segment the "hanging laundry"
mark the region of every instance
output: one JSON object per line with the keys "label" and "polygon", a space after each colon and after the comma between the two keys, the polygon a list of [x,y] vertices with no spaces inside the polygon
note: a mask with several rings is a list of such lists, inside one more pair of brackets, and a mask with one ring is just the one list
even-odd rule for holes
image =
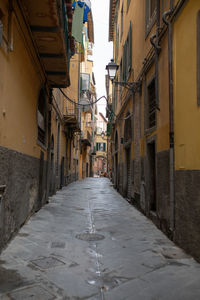
{"label": "hanging laundry", "polygon": [[82,43],[82,37],[83,23],[84,5],[85,5],[84,2],[82,7],[75,2],[75,7],[73,16],[72,31],[72,35],[75,39],[77,42]]}
{"label": "hanging laundry", "polygon": [[73,1],[72,8],[72,9],[76,9],[75,8],[78,3],[78,6],[82,8],[84,6],[83,22],[83,23],[88,22],[88,13],[90,12],[91,4],[89,0],[85,0],[83,1],[79,0],[74,2]]}

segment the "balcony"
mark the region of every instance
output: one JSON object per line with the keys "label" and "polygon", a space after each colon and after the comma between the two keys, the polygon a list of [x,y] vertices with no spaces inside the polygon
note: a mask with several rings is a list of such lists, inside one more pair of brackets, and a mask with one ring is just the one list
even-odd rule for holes
{"label": "balcony", "polygon": [[80,131],[80,111],[76,104],[72,103],[67,103],[66,111],[63,117],[63,120],[66,125],[68,129],[70,129],[75,132],[76,131]]}
{"label": "balcony", "polygon": [[91,147],[91,134],[87,131],[84,133],[83,133],[82,137],[81,142],[83,145]]}
{"label": "balcony", "polygon": [[[49,1],[33,0],[22,0],[21,5],[22,11],[31,31],[38,53],[48,80],[53,87],[67,87],[70,85],[69,70],[69,42],[71,45],[70,33],[70,26],[72,19],[71,8],[67,0],[53,0]],[[66,20],[66,13],[68,17],[68,27]]]}

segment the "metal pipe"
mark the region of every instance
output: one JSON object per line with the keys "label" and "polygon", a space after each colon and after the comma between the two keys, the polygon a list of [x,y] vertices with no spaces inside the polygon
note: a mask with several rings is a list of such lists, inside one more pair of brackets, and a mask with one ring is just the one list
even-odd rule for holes
{"label": "metal pipe", "polygon": [[169,78],[169,116],[170,130],[169,134],[170,144],[170,158],[169,156],[170,161],[169,165],[170,169],[170,219],[170,229],[173,233],[175,229],[175,205],[174,184],[174,121],[173,100],[173,46],[172,25],[171,21],[166,18],[172,14],[173,6],[173,1],[170,1],[170,10],[164,13],[162,17],[163,21],[168,27],[168,56]]}
{"label": "metal pipe", "polygon": [[49,93],[48,114],[48,140],[47,157],[47,167],[46,172],[47,170],[46,177],[46,202],[48,202],[49,195],[50,189],[50,181],[51,173],[50,175],[51,169],[51,165],[50,167],[51,161],[51,127],[52,123],[51,122],[52,114],[51,105],[52,107],[53,97],[53,93],[52,88],[50,88]]}

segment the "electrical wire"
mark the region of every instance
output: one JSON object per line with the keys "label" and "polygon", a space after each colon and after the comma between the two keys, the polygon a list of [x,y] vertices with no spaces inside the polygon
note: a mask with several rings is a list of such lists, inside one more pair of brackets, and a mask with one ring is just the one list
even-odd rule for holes
{"label": "electrical wire", "polygon": [[[59,88],[59,89],[65,98],[72,103],[78,106],[82,106],[82,107],[94,104],[101,100],[101,99],[105,99],[108,105],[108,98],[104,95],[99,98],[95,101],[94,102],[90,102],[88,105],[82,104],[75,102],[65,94],[62,90],[62,89]],[[119,120],[126,120],[128,119],[133,115],[132,114],[128,115],[128,116],[124,118],[120,118]],[[113,110],[110,110],[107,105],[107,110],[116,117],[118,116],[113,112]]]}

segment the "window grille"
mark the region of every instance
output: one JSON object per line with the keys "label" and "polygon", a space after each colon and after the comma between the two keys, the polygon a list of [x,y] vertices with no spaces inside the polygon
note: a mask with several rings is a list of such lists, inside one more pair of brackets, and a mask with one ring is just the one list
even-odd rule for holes
{"label": "window grille", "polygon": [[156,124],[156,101],[155,84],[155,80],[154,78],[148,87],[148,114],[149,124],[149,128],[151,128],[155,126]]}

